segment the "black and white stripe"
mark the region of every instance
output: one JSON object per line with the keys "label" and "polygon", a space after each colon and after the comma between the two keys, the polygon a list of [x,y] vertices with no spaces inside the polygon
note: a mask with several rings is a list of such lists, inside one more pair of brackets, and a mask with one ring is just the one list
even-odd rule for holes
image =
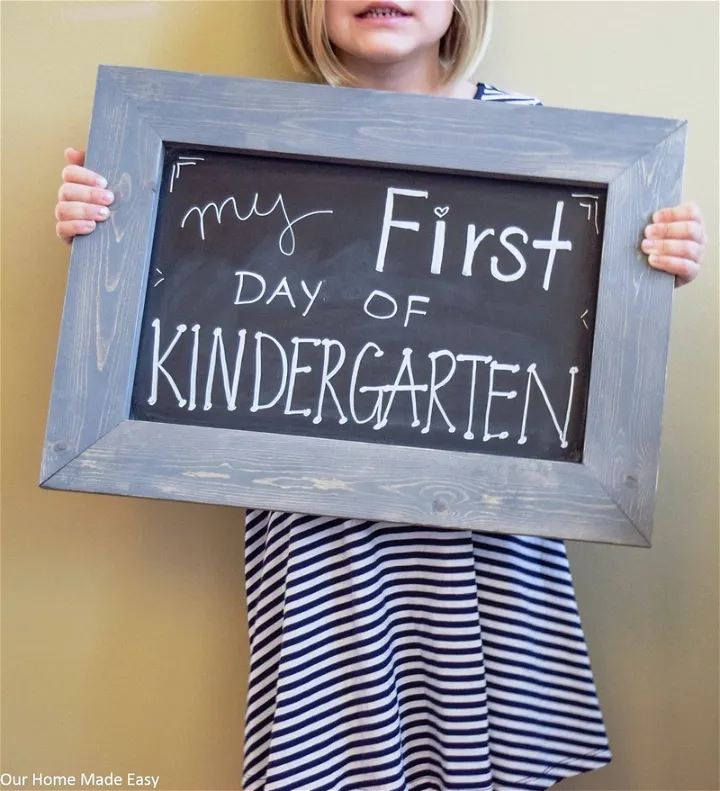
{"label": "black and white stripe", "polygon": [[542,103],[536,98],[522,94],[513,92],[513,93],[503,91],[491,85],[483,84],[479,84],[475,98],[484,101],[495,101],[514,104],[539,106]]}
{"label": "black and white stripe", "polygon": [[[245,738],[244,791],[516,791],[546,789],[563,778],[604,766],[611,758],[578,612],[564,543],[540,538],[499,536],[264,511],[249,511],[246,520],[246,576],[251,658]],[[476,99],[535,104],[538,100],[480,85]]]}

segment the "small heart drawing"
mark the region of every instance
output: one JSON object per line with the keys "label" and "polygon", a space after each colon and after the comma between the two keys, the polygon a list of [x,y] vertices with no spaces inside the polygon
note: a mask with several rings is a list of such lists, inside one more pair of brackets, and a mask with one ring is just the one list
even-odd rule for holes
{"label": "small heart drawing", "polygon": [[435,213],[437,217],[441,218],[445,216],[448,212],[450,207],[448,206],[444,206],[446,207],[435,207],[434,209],[434,213]]}

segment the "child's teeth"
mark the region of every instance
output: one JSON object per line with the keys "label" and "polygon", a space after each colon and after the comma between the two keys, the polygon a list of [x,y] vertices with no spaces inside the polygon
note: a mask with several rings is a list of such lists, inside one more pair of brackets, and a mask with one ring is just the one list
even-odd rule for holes
{"label": "child's teeth", "polygon": [[398,16],[400,15],[398,11],[394,9],[371,9],[368,13],[369,16],[375,17]]}

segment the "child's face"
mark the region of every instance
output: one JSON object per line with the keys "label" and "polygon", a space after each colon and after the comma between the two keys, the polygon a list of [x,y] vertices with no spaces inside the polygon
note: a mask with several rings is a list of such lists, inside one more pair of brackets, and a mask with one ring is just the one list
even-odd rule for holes
{"label": "child's face", "polygon": [[326,24],[329,37],[341,60],[343,53],[374,64],[395,64],[436,46],[450,26],[453,13],[453,0],[342,0],[326,0]]}

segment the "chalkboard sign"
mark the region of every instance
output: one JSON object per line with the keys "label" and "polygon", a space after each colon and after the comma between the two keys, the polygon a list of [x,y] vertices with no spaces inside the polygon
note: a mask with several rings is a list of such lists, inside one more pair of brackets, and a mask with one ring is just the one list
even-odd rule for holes
{"label": "chalkboard sign", "polygon": [[263,157],[167,147],[131,414],[136,419],[556,460],[581,461],[604,216],[605,190],[474,177]]}
{"label": "chalkboard sign", "polygon": [[86,164],[105,176],[116,197],[109,220],[73,246],[40,478],[46,488],[185,500],[394,522],[649,546],[656,489],[673,278],[650,268],[638,250],[643,228],[655,210],[680,201],[686,127],[683,121],[487,103],[141,69],[100,67]]}

